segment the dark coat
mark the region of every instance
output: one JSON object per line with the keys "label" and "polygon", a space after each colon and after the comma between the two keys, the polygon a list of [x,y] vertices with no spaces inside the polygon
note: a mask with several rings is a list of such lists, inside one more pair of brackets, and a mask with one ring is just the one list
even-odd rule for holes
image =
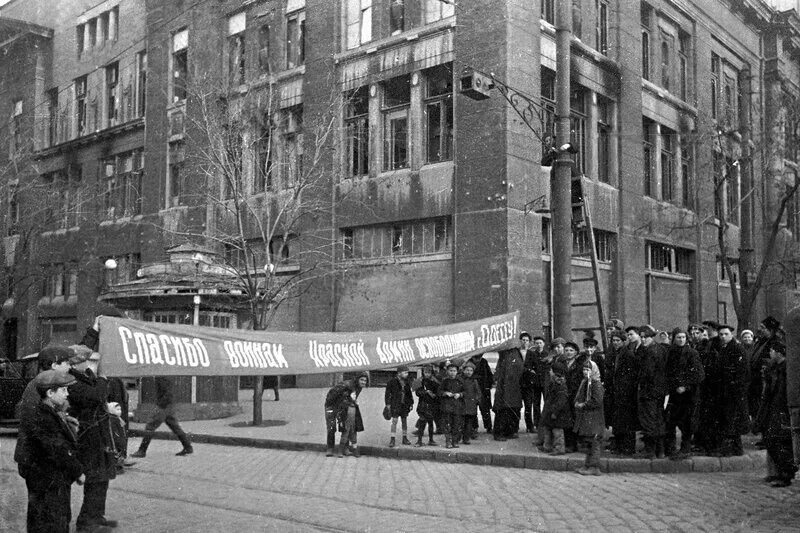
{"label": "dark coat", "polygon": [[25,431],[28,436],[28,444],[30,451],[30,460],[26,466],[27,482],[44,490],[53,483],[60,483],[68,485],[77,480],[84,471],[83,467],[78,458],[78,443],[75,433],[53,407],[40,401],[35,408],[32,416],[23,421]]}
{"label": "dark coat", "polygon": [[662,344],[654,342],[636,353],[640,356],[639,365],[638,383],[639,389],[639,397],[645,399],[663,399],[668,393],[666,370],[667,358],[667,348]]}
{"label": "dark coat", "polygon": [[764,400],[760,407],[756,422],[756,430],[762,433],[766,439],[791,439],[790,416],[787,399],[786,380],[786,360],[781,362],[769,365],[769,377],[764,395]]}
{"label": "dark coat", "polygon": [[747,393],[749,385],[749,366],[739,341],[733,340],[720,349],[719,355],[722,373],[722,386],[721,423],[720,427],[721,435],[731,436],[744,434],[749,431],[749,414]]}
{"label": "dark coat", "polygon": [[632,346],[625,346],[616,356],[613,381],[614,393],[614,413],[612,419],[612,425],[615,433],[630,433],[639,430],[638,411],[638,378],[639,366],[636,352]]}
{"label": "dark coat", "polygon": [[[448,413],[458,415],[464,415],[465,403],[463,394],[465,389],[463,381],[460,377],[452,378],[448,377],[443,380],[439,389],[440,405],[440,409],[442,413]],[[448,397],[443,394],[446,392],[461,394],[459,398]]]}
{"label": "dark coat", "polygon": [[566,383],[565,381],[558,381],[550,377],[545,394],[544,405],[541,415],[541,424],[546,427],[555,428],[572,428],[574,423]]}
{"label": "dark coat", "polygon": [[423,378],[415,380],[414,385],[415,392],[419,399],[417,406],[417,414],[422,418],[426,420],[434,420],[438,416],[439,410],[439,396],[438,398],[439,382],[433,377],[427,378]]}
{"label": "dark coat", "polygon": [[613,426],[614,408],[614,397],[615,389],[614,380],[616,364],[617,359],[620,353],[625,350],[625,346],[619,349],[610,348],[605,355],[603,363],[602,381],[604,385],[604,413],[607,427]]}
{"label": "dark coat", "polygon": [[473,376],[478,382],[482,390],[487,390],[491,389],[494,383],[494,375],[488,362],[482,355],[478,358],[474,357],[470,359],[476,366]]}
{"label": "dark coat", "polygon": [[481,389],[476,379],[472,376],[470,377],[462,376],[462,380],[464,385],[464,415],[477,415],[478,411],[478,407],[482,394]]}
{"label": "dark coat", "polygon": [[[357,399],[363,389],[358,386],[358,378],[352,380],[346,380],[336,385],[329,390],[326,396],[325,405],[325,409],[333,409],[336,413],[336,417],[338,421],[339,431],[343,431],[349,407],[355,407],[355,432],[362,432],[364,429],[363,421],[357,401]],[[355,401],[350,395],[355,392]]]}
{"label": "dark coat", "polygon": [[412,393],[410,379],[401,380],[397,375],[388,381],[385,391],[385,400],[384,404],[390,406],[390,417],[406,417],[413,410],[414,400]]}
{"label": "dark coat", "polygon": [[108,393],[108,383],[106,379],[95,375],[89,370],[83,373],[70,369],[71,374],[76,377],[76,382],[70,388],[69,400],[70,404],[69,413],[79,421],[80,427],[78,437],[78,458],[83,465],[88,482],[107,481],[116,477],[116,458],[114,454],[114,443],[109,415],[107,411]]}
{"label": "dark coat", "polygon": [[21,472],[30,462],[30,447],[28,443],[28,436],[27,429],[29,426],[26,421],[32,420],[41,401],[39,394],[36,389],[34,380],[31,380],[26,386],[21,399],[16,408],[16,415],[20,422],[14,456],[14,460],[16,461]]}
{"label": "dark coat", "polygon": [[517,348],[501,351],[496,372],[496,386],[493,409],[496,413],[502,408],[509,408],[517,411],[522,407],[521,378],[524,366],[524,363],[519,350]]}
{"label": "dark coat", "polygon": [[709,342],[700,342],[696,348],[701,358],[704,370],[705,378],[699,387],[699,396],[692,423],[694,432],[707,435],[718,435],[720,430],[720,414],[723,391],[723,378],[721,361],[718,350],[718,343]]}
{"label": "dark coat", "polygon": [[537,378],[535,370],[535,361],[540,353],[531,349],[527,349],[523,357],[523,372],[521,378],[521,390],[524,392],[532,391],[536,384]]}
{"label": "dark coat", "polygon": [[[601,382],[595,379],[590,382],[585,378],[580,385],[576,397],[574,398],[575,406],[575,419],[574,432],[580,436],[588,436],[603,435],[605,428],[603,386]],[[581,408],[578,404],[584,404]]]}
{"label": "dark coat", "polygon": [[172,378],[159,376],[155,378],[156,398],[155,404],[160,408],[165,409],[174,404],[173,385]]}
{"label": "dark coat", "polygon": [[700,357],[697,351],[687,344],[683,346],[671,345],[668,352],[666,369],[668,389],[670,393],[674,392],[678,387],[685,387],[689,391],[695,390],[705,377],[705,373],[703,367]]}

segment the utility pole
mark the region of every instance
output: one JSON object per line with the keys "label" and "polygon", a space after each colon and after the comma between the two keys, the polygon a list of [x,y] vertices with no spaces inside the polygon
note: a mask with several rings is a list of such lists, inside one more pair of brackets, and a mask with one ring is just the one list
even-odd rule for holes
{"label": "utility pole", "polygon": [[551,182],[552,236],[553,322],[553,337],[559,336],[572,341],[571,284],[572,235],[571,172],[572,157],[570,151],[558,149],[570,141],[570,92],[571,80],[570,69],[572,26],[571,2],[564,0],[558,0],[556,16],[556,145],[558,155],[555,163],[554,176]]}

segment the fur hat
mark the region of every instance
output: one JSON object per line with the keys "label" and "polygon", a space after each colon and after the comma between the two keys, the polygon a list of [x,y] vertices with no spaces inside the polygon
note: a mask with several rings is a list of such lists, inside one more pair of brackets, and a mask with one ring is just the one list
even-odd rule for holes
{"label": "fur hat", "polygon": [[780,322],[771,316],[767,316],[764,320],[761,321],[761,324],[769,330],[772,331],[777,331],[780,327]]}
{"label": "fur hat", "polygon": [[721,325],[717,322],[712,320],[706,320],[702,322],[702,325],[706,327],[715,330],[719,330]]}
{"label": "fur hat", "polygon": [[585,347],[594,346],[598,346],[598,341],[596,340],[594,331],[589,330],[585,332],[585,336],[582,342]]}

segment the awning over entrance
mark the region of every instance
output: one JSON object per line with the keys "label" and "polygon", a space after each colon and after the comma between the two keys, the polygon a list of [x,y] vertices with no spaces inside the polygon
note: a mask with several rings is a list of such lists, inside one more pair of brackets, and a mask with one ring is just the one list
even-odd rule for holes
{"label": "awning over entrance", "polygon": [[104,374],[112,376],[195,375],[290,375],[356,371],[394,368],[399,365],[430,363],[508,348],[516,345],[519,332],[519,313],[515,312],[474,321],[404,330],[368,332],[274,332],[224,329],[145,322],[122,318],[100,317],[100,339],[101,367]]}

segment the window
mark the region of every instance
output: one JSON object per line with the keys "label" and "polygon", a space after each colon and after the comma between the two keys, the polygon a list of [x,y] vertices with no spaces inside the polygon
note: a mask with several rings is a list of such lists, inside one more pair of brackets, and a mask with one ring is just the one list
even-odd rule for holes
{"label": "window", "polygon": [[603,54],[608,54],[608,14],[609,10],[608,3],[604,0],[596,0],[596,12],[597,16],[596,33],[596,42],[597,50]]}
{"label": "window", "polygon": [[302,136],[303,120],[303,107],[301,105],[290,108],[285,112],[284,131],[283,139],[284,143],[283,164],[283,181],[284,188],[291,188],[298,184],[302,178],[303,135]]}
{"label": "window", "polygon": [[548,140],[555,135],[555,72],[542,66],[541,71],[541,85],[540,90],[543,113],[543,123],[544,133],[542,141],[542,155],[546,154],[549,147]]}
{"label": "window", "polygon": [[728,275],[728,273],[724,267],[722,260],[718,257],[717,262],[717,269],[718,281],[730,283],[731,281],[737,286],[739,282],[739,263],[738,259],[732,258],[728,258],[732,273],[732,280]]}
{"label": "window", "polygon": [[257,167],[255,175],[254,192],[261,193],[273,189],[273,171],[272,146],[272,124],[269,114],[265,114],[262,118],[261,125],[259,123],[256,142],[256,149]]}
{"label": "window", "polygon": [[269,52],[270,48],[270,29],[268,24],[263,24],[258,31],[258,41],[259,49],[258,54],[259,68],[259,72],[263,74],[271,73]]}
{"label": "window", "polygon": [[246,12],[241,12],[228,18],[228,68],[229,82],[233,85],[239,85],[244,83],[245,77],[245,42]]}
{"label": "window", "polygon": [[98,45],[102,45],[108,38],[108,13],[104,13],[97,17],[98,24],[97,31],[97,39]]}
{"label": "window", "polygon": [[263,239],[249,239],[243,242],[239,241],[225,243],[224,248],[225,263],[241,271],[248,270],[264,276],[264,267],[267,263],[271,263],[268,253],[268,247],[265,246]]}
{"label": "window", "polygon": [[106,108],[107,128],[117,124],[118,116],[118,106],[119,102],[118,97],[119,69],[119,64],[116,62],[106,67]]}
{"label": "window", "polygon": [[345,124],[347,137],[347,177],[368,175],[369,170],[370,145],[369,140],[369,90],[368,86],[363,86],[347,95]]}
{"label": "window", "polygon": [[586,91],[581,87],[571,90],[571,100],[570,104],[571,108],[570,118],[571,142],[576,149],[575,160],[576,168],[581,174],[585,172],[586,154]]}
{"label": "window", "polygon": [[671,58],[674,46],[674,37],[663,31],[661,33],[661,84],[668,92],[671,88],[671,71],[672,67]]}
{"label": "window", "polygon": [[408,113],[410,102],[410,76],[406,75],[387,80],[384,84],[383,112],[384,118],[384,170],[394,170],[408,167],[409,163],[408,156]]}
{"label": "window", "polygon": [[647,196],[654,196],[653,183],[653,171],[654,165],[653,154],[654,148],[652,142],[652,137],[654,130],[655,123],[643,116],[643,150],[644,194]]}
{"label": "window", "polygon": [[88,34],[88,39],[86,39],[89,48],[91,49],[97,46],[97,19],[95,18],[89,21],[86,25]]}
{"label": "window", "polygon": [[42,290],[44,296],[50,298],[67,298],[77,296],[78,267],[76,263],[58,263],[45,267],[47,274],[44,280]]}
{"label": "window", "polygon": [[679,36],[679,95],[682,100],[687,101],[689,97],[689,61],[690,37],[688,34],[681,32]]}
{"label": "window", "polygon": [[455,11],[455,0],[424,0],[424,5],[425,23],[428,24],[454,15]]}
{"label": "window", "polygon": [[8,189],[7,219],[6,230],[8,236],[19,234],[20,210],[18,195],[17,186],[12,184]]}
{"label": "window", "polygon": [[452,251],[452,226],[449,216],[440,218],[426,219],[409,222],[345,228],[340,230],[341,241],[343,246],[343,258],[356,260],[384,258],[398,256],[420,255],[444,253]]}
{"label": "window", "polygon": [[62,230],[79,226],[81,211],[80,188],[82,177],[82,170],[80,166],[75,165],[66,170],[61,170],[42,175],[42,180],[48,193],[48,214],[46,227]]}
{"label": "window", "polygon": [[59,91],[57,87],[47,90],[48,120],[48,128],[47,132],[48,140],[48,145],[52,146],[58,143],[59,96]]}
{"label": "window", "polygon": [[[595,245],[598,261],[603,262],[612,262],[613,246],[615,234],[611,232],[595,229],[594,231]],[[573,244],[572,255],[576,257],[590,257],[591,252],[589,230],[585,227],[573,232]]]}
{"label": "window", "polygon": [[549,218],[542,217],[541,222],[541,237],[542,241],[541,248],[542,253],[550,255],[552,247],[551,222]]}
{"label": "window", "polygon": [[660,243],[648,242],[646,246],[647,254],[646,261],[647,259],[646,268],[651,271],[678,274],[687,276],[691,276],[693,261],[693,251]]}
{"label": "window", "polygon": [[645,79],[650,80],[650,24],[652,9],[647,3],[642,2],[640,16],[641,16],[642,36],[642,77]]}
{"label": "window", "polygon": [[452,160],[453,134],[453,82],[452,63],[428,69],[425,73],[427,81],[425,107],[427,123],[427,145],[426,162],[436,162]]}
{"label": "window", "polygon": [[726,158],[725,170],[726,174],[725,181],[726,213],[727,222],[739,226],[740,171],[740,165],[738,161],[731,158]]}
{"label": "window", "polygon": [[104,269],[104,280],[106,287],[108,287],[136,280],[138,277],[138,271],[141,267],[141,255],[136,253],[116,256],[109,256],[101,258],[104,262],[110,259],[116,260],[117,265],[117,269]]}
{"label": "window", "polygon": [[720,62],[720,57],[712,52],[711,63],[711,110],[712,118],[718,118],[718,95],[720,76],[720,71],[721,67]]}
{"label": "window", "polygon": [[718,151],[714,150],[712,152],[712,172],[714,188],[714,210],[715,216],[718,220],[722,220],[723,210],[724,179],[723,156]]}
{"label": "window", "polygon": [[120,7],[116,6],[108,12],[108,40],[116,41],[118,36],[118,28],[119,8]]}
{"label": "window", "polygon": [[172,79],[170,84],[172,95],[172,102],[176,103],[185,101],[187,93],[188,55],[188,30],[184,29],[173,34],[172,39],[172,54],[171,58],[172,66]]}
{"label": "window", "polygon": [[169,202],[168,206],[176,206],[180,204],[181,196],[183,193],[183,186],[182,182],[184,178],[183,173],[185,154],[184,146],[182,141],[169,143],[168,158],[168,193]]}
{"label": "window", "polygon": [[602,97],[598,97],[598,121],[597,126],[598,130],[597,141],[598,160],[597,173],[598,180],[602,182],[609,183],[611,179],[610,156],[612,150],[614,150],[614,146],[612,138],[613,102]]}
{"label": "window", "polygon": [[391,0],[390,9],[390,34],[393,35],[399,34],[405,30],[405,0]]}
{"label": "window", "polygon": [[81,24],[76,27],[76,43],[77,53],[79,57],[86,49],[85,35],[86,29],[86,24]]}
{"label": "window", "polygon": [[689,142],[682,138],[681,143],[681,169],[680,178],[682,194],[682,205],[693,210],[694,206],[693,197],[691,193],[691,164],[693,151],[693,147]]}
{"label": "window", "polygon": [[662,125],[661,130],[661,199],[665,201],[672,202],[676,200],[675,179],[675,155],[674,150],[675,136],[675,132],[663,126]]}
{"label": "window", "polygon": [[111,219],[122,217],[127,217],[141,214],[141,205],[142,199],[141,195],[143,174],[142,151],[138,150],[107,158],[101,161],[101,171],[105,180],[104,195],[104,207],[106,218]]}
{"label": "window", "polygon": [[290,69],[304,64],[305,41],[305,11],[299,11],[287,15],[286,46],[286,67]]}
{"label": "window", "polygon": [[346,37],[346,49],[352,49],[372,40],[372,0],[347,0],[346,25],[347,30]]}
{"label": "window", "polygon": [[136,85],[135,89],[136,93],[135,100],[135,115],[139,117],[144,117],[146,104],[146,92],[147,70],[147,51],[142,51],[136,54]]}
{"label": "window", "polygon": [[572,6],[571,10],[572,14],[572,25],[573,35],[578,39],[583,39],[582,28],[582,0],[572,0]]}
{"label": "window", "polygon": [[738,101],[739,97],[738,84],[738,73],[726,65],[724,77],[724,104],[725,108],[724,112],[725,126],[732,129],[738,129],[739,124],[738,115]]}
{"label": "window", "polygon": [[783,105],[786,109],[785,117],[784,134],[785,138],[784,142],[785,150],[784,157],[795,162],[800,162],[800,117],[798,113],[798,99],[790,94],[785,92]]}
{"label": "window", "polygon": [[555,23],[555,10],[554,6],[555,0],[541,0],[541,18],[552,25],[556,24]]}
{"label": "window", "polygon": [[269,263],[274,264],[288,263],[290,261],[291,253],[290,253],[294,246],[295,237],[291,235],[280,235],[271,237],[269,244]]}
{"label": "window", "polygon": [[222,130],[222,140],[224,144],[224,151],[221,155],[222,158],[220,162],[223,186],[223,197],[226,199],[242,198],[244,193],[242,180],[243,174],[243,141],[242,128],[241,124],[234,122],[223,126]]}
{"label": "window", "polygon": [[10,122],[9,157],[13,158],[22,153],[22,126],[23,100],[19,99],[13,102],[12,109],[12,113]]}

